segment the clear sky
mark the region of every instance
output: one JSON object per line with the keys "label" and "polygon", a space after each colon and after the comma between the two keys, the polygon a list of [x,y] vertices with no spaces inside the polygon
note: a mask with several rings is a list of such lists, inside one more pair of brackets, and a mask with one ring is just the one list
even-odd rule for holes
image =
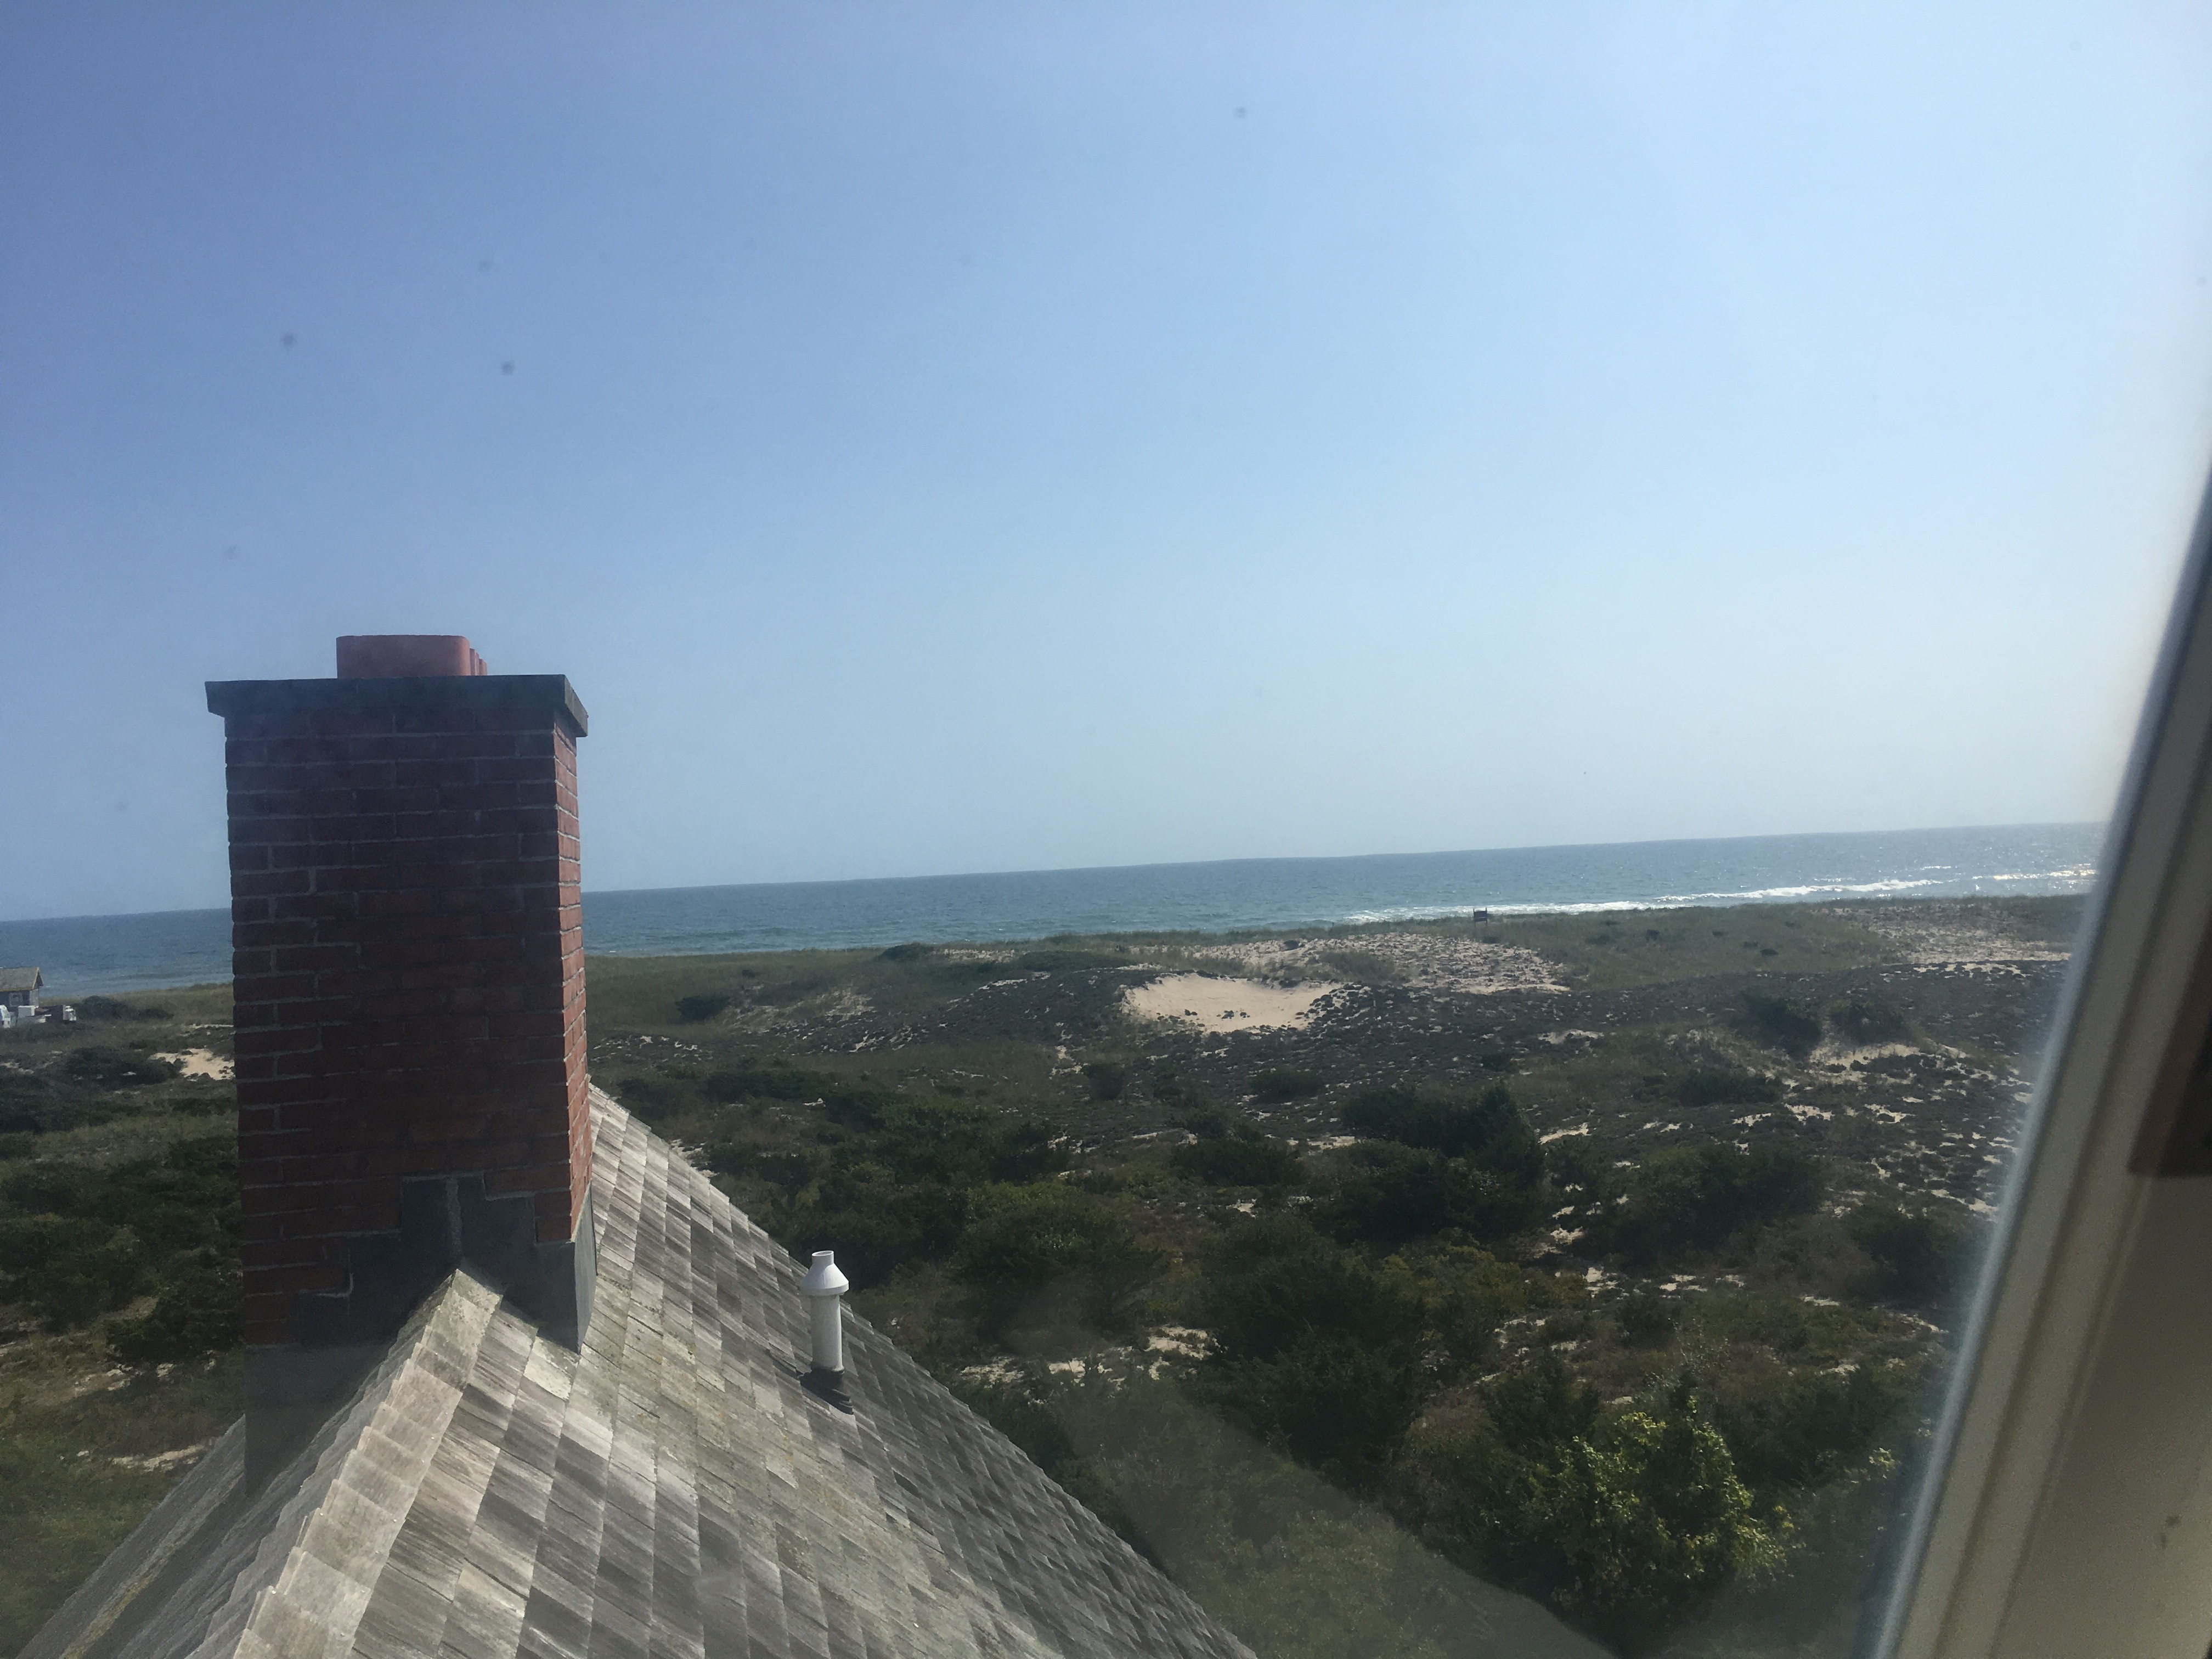
{"label": "clear sky", "polygon": [[224,899],[220,732],[201,681],[327,675],[337,633],[465,632],[498,672],[568,673],[593,715],[582,771],[586,885],[601,888],[2093,817],[2106,812],[2212,441],[2212,10],[2200,5],[1238,3],[1158,0],[647,4],[8,3],[0,31],[0,917],[205,906]]}

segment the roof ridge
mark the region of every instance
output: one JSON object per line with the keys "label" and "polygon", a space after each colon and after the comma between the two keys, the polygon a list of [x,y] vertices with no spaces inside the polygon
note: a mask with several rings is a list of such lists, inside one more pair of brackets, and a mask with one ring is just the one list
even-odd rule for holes
{"label": "roof ridge", "polygon": [[[455,1271],[427,1302],[342,1415],[357,1425],[354,1433],[333,1437],[314,1466],[321,1492],[310,1503],[307,1486],[293,1498],[253,1565],[275,1568],[258,1585],[243,1573],[195,1653],[228,1650],[224,1634],[234,1627],[236,1651],[303,1659],[314,1653],[345,1654],[396,1539],[428,1474],[501,1296],[465,1266]],[[298,1528],[279,1559],[271,1560],[289,1524]]]}
{"label": "roof ridge", "polygon": [[848,1416],[802,1389],[809,1343],[798,1262],[675,1148],[597,1088],[591,1092],[599,1285],[580,1352],[564,1346],[465,1265],[438,1286],[343,1405],[264,1489],[227,1500],[128,1611],[137,1628],[96,1648],[113,1659],[513,1658],[522,1654],[645,1659],[746,1651],[762,1659],[852,1659],[887,1651],[926,1659],[1250,1659],[1247,1650],[1179,1589],[867,1322],[848,1314]]}

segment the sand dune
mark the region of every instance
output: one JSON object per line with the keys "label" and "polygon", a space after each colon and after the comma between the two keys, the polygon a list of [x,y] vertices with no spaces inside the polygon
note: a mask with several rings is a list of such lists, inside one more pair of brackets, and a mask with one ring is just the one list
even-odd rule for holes
{"label": "sand dune", "polygon": [[1200,947],[1188,954],[1274,975],[1293,975],[1321,981],[1340,980],[1344,975],[1330,965],[1331,956],[1369,957],[1388,966],[1403,983],[1436,990],[1478,994],[1523,990],[1564,990],[1556,966],[1527,948],[1409,931],[1301,940],[1267,940]]}
{"label": "sand dune", "polygon": [[1122,999],[1128,1012],[1139,1018],[1165,1019],[1209,1030],[1225,1031],[1298,1028],[1309,1023],[1317,1005],[1342,988],[1335,983],[1310,982],[1291,987],[1254,980],[1179,973],[1125,989]]}

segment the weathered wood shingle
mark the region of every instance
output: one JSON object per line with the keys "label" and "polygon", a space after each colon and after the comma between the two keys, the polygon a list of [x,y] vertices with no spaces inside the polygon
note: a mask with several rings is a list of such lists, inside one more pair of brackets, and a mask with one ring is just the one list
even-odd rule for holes
{"label": "weathered wood shingle", "polygon": [[[877,1332],[854,1318],[846,1341],[854,1415],[838,1413],[799,1388],[808,1340],[796,1265],[666,1144],[595,1092],[599,1286],[592,1325],[580,1356],[549,1340],[465,1267],[420,1310],[353,1401],[263,1492],[200,1492],[208,1521],[109,1639],[51,1648],[146,1659],[272,1654],[457,1659],[889,1659],[889,1656],[1123,1656],[1230,1659],[1246,1651],[1180,1591]],[[187,1481],[238,1480],[235,1457],[210,1460]]]}

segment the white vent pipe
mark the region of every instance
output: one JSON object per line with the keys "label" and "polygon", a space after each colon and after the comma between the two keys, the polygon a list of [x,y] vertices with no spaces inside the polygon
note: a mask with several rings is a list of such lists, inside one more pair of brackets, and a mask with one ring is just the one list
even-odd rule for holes
{"label": "white vent pipe", "polygon": [[850,1287],[848,1279],[836,1265],[832,1250],[822,1250],[812,1253],[811,1265],[801,1285],[801,1293],[809,1298],[811,1331],[811,1363],[816,1374],[833,1379],[841,1376],[843,1370],[842,1316],[842,1296]]}

